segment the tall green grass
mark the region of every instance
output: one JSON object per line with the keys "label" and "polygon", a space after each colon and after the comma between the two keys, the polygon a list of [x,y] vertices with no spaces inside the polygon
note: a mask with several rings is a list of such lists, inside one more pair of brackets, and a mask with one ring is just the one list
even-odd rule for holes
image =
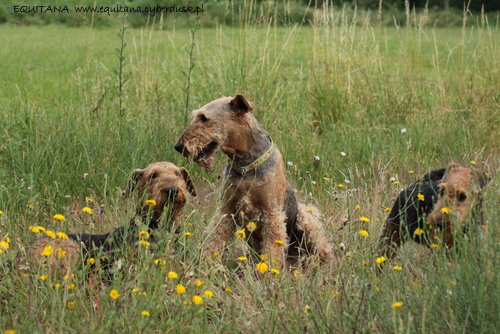
{"label": "tall green grass", "polygon": [[[16,328],[17,332],[169,332],[435,332],[494,332],[499,323],[498,252],[498,183],[500,111],[500,33],[497,26],[487,22],[462,29],[430,29],[415,22],[405,27],[386,28],[368,21],[364,25],[340,11],[325,11],[308,27],[245,23],[241,28],[216,27],[197,31],[192,58],[190,30],[156,30],[157,26],[126,30],[123,69],[129,79],[119,94],[116,72],[121,66],[115,49],[120,47],[119,28],[0,27],[0,105],[3,110],[0,140],[0,223],[0,238],[11,237],[11,249],[0,255],[1,277],[0,329]],[[287,160],[287,173],[303,201],[319,204],[325,215],[325,223],[338,252],[335,266],[306,272],[281,272],[279,276],[257,275],[253,263],[219,265],[207,262],[200,256],[204,239],[203,230],[215,210],[221,184],[218,177],[225,159],[219,158],[217,172],[210,176],[175,153],[172,147],[184,128],[187,71],[193,59],[189,104],[193,109],[223,95],[243,94],[256,104],[255,115],[272,136]],[[189,238],[181,236],[175,253],[141,254],[125,262],[125,268],[112,283],[91,286],[80,272],[72,279],[77,288],[68,290],[67,283],[55,277],[40,282],[41,272],[25,278],[13,266],[16,250],[21,250],[34,238],[27,230],[28,225],[40,225],[66,231],[105,231],[127,222],[133,213],[134,202],[120,197],[132,169],[165,159],[189,168],[201,195],[184,210],[189,214],[183,229],[194,234]],[[379,272],[375,263],[377,238],[388,207],[402,187],[432,168],[454,161],[465,163],[473,160],[494,178],[484,195],[489,232],[483,237],[474,234],[450,260],[439,250],[431,255],[422,247],[408,245]],[[82,219],[79,211],[90,194],[105,208],[104,218]],[[204,305],[192,305],[191,297],[209,288],[216,296],[204,299]],[[66,214],[66,223],[55,223],[50,220],[54,213]],[[186,295],[177,295],[174,288],[177,283],[187,286]],[[113,287],[122,294],[115,302],[107,295]],[[165,278],[168,271],[176,271],[180,278],[174,281]],[[366,239],[357,234],[362,227],[371,233]],[[146,297],[131,291],[135,287],[147,292]],[[166,259],[166,264],[154,265],[154,258]],[[194,279],[203,279],[205,286],[195,287]],[[369,223],[358,222],[361,215],[371,218]],[[400,309],[390,307],[396,301],[404,302]],[[75,301],[74,310],[68,310],[67,301]],[[400,180],[400,185],[391,184],[391,177]],[[392,270],[393,265],[402,265],[402,271]],[[141,316],[143,310],[150,311],[151,317]],[[50,287],[61,282],[62,288]]]}

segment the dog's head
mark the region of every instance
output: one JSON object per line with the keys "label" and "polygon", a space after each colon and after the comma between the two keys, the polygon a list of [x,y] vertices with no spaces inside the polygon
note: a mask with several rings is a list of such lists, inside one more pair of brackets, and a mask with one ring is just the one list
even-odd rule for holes
{"label": "dog's head", "polygon": [[248,145],[246,139],[251,131],[251,118],[249,114],[253,109],[252,103],[247,100],[243,95],[237,95],[233,97],[223,97],[211,102],[197,110],[193,111],[193,119],[181,136],[174,148],[185,156],[191,158],[207,170],[211,170],[215,154],[220,150],[232,157],[239,151],[243,151],[248,149]]}
{"label": "dog's head", "polygon": [[[456,164],[448,165],[444,174],[443,179],[439,186],[439,195],[434,209],[428,217],[428,223],[432,228],[439,227],[443,228],[445,234],[444,238],[448,239],[452,238],[453,226],[462,227],[469,221],[473,221],[477,223],[482,223],[482,205],[481,190],[489,183],[489,178],[477,168],[469,168]],[[452,243],[448,240],[443,240],[449,245]]]}
{"label": "dog's head", "polygon": [[144,216],[151,214],[151,221],[154,226],[149,227],[155,227],[162,215],[165,209],[168,209],[168,219],[177,219],[187,199],[188,193],[195,198],[196,192],[192,181],[187,170],[169,162],[157,162],[149,165],[143,169],[137,169],[133,171],[130,177],[128,186],[124,194],[127,196],[134,192],[136,193],[141,202],[140,207],[141,215]]}

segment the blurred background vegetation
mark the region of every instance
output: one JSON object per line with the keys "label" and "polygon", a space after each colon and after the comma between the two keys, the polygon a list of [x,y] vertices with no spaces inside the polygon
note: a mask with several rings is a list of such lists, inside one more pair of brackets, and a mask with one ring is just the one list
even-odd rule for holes
{"label": "blurred background vegetation", "polygon": [[[185,27],[191,26],[198,18],[203,27],[211,27],[221,24],[232,26],[241,26],[248,22],[263,23],[271,22],[278,25],[299,24],[309,24],[327,8],[338,8],[352,17],[365,18],[366,20],[359,20],[358,24],[365,24],[368,19],[383,25],[407,25],[411,16],[425,16],[425,25],[436,27],[445,27],[462,26],[464,15],[472,17],[466,24],[475,24],[477,20],[488,19],[490,23],[497,22],[500,9],[500,0],[477,0],[473,1],[451,0],[362,0],[355,1],[285,0],[280,1],[220,0],[211,1],[189,0],[70,0],[29,0],[21,2],[17,0],[9,0],[0,5],[0,23],[8,23],[18,25],[34,25],[57,24],[74,27],[91,24],[97,27],[114,25],[120,18],[116,15],[97,15],[77,13],[73,6],[114,6],[118,5],[139,6],[203,6],[205,12],[198,17],[194,14],[179,15],[175,14],[165,14],[152,17],[146,13],[130,15],[129,22],[134,28],[146,25],[152,20],[162,23],[159,28]],[[23,13],[14,11],[14,5],[40,6],[61,6],[68,5],[69,13]]]}

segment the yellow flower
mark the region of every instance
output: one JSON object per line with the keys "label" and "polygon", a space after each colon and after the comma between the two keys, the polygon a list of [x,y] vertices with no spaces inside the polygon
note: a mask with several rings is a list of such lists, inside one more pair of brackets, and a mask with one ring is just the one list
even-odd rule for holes
{"label": "yellow flower", "polygon": [[156,206],[157,203],[156,202],[154,199],[149,199],[144,202],[146,204],[144,205],[151,206]]}
{"label": "yellow flower", "polygon": [[53,250],[53,246],[49,245],[47,245],[47,247],[46,245],[40,254],[41,256],[48,257],[52,255]]}
{"label": "yellow flower", "polygon": [[198,279],[195,281],[195,285],[198,287],[199,287],[203,286],[204,282],[200,279]]}
{"label": "yellow flower", "polygon": [[136,293],[140,292],[140,289],[136,287],[132,289],[131,292],[132,293]]}
{"label": "yellow flower", "polygon": [[166,263],[166,261],[162,259],[155,259],[154,262],[155,265],[165,265]]}
{"label": "yellow flower", "polygon": [[246,256],[240,256],[239,258],[238,256],[238,261],[243,262],[247,261],[248,260]]}
{"label": "yellow flower", "polygon": [[142,246],[146,247],[150,247],[150,242],[143,240],[139,240],[139,244]]}
{"label": "yellow flower", "polygon": [[65,219],[64,215],[60,214],[56,214],[53,216],[53,220],[56,221],[60,222],[65,220]]}
{"label": "yellow flower", "polygon": [[62,258],[66,255],[66,251],[62,248],[58,247],[60,248],[57,248],[57,256],[60,260]]}
{"label": "yellow flower", "polygon": [[139,231],[139,238],[142,239],[149,239],[150,237],[150,233],[146,230],[143,230]]}
{"label": "yellow flower", "polygon": [[194,304],[198,305],[203,304],[203,298],[201,296],[197,295],[196,295],[192,297],[192,300]]}
{"label": "yellow flower", "polygon": [[150,312],[146,310],[144,310],[140,313],[143,315],[141,316],[148,317],[150,316]]}
{"label": "yellow flower", "polygon": [[15,330],[13,329],[6,329],[4,332],[4,334],[16,334]]}
{"label": "yellow flower", "polygon": [[54,287],[55,289],[59,289],[61,286],[61,284],[60,283],[56,283]]}
{"label": "yellow flower", "polygon": [[281,246],[284,246],[284,241],[279,239],[278,239],[273,242]]}
{"label": "yellow flower", "polygon": [[309,315],[311,308],[309,305],[305,305],[303,311],[304,315],[307,315],[305,316]]}
{"label": "yellow flower", "polygon": [[4,213],[1,209],[0,211],[0,215],[1,217]]}
{"label": "yellow flower", "polygon": [[73,274],[69,275],[71,274],[67,274],[63,276],[63,280],[66,281],[74,277],[74,276]]}
{"label": "yellow flower", "polygon": [[211,298],[215,295],[214,294],[211,290],[205,290],[203,293],[203,295],[207,298]]}
{"label": "yellow flower", "polygon": [[362,209],[363,208],[359,205],[356,205],[354,209],[354,210],[358,211]]}
{"label": "yellow flower", "polygon": [[62,239],[67,239],[68,237],[69,236],[65,233],[60,231],[56,233],[56,237]]}
{"label": "yellow flower", "polygon": [[361,222],[365,222],[368,223],[370,221],[368,217],[364,216],[361,216],[360,219]]}
{"label": "yellow flower", "polygon": [[252,232],[256,230],[257,226],[255,222],[251,221],[246,225],[247,230],[250,232]]}
{"label": "yellow flower", "polygon": [[336,186],[339,188],[343,188],[344,186],[345,185],[341,183]]}
{"label": "yellow flower", "polygon": [[419,201],[423,201],[425,200],[425,196],[421,193],[419,193],[418,192],[417,197]]}
{"label": "yellow flower", "polygon": [[273,268],[272,267],[271,272],[273,275],[278,275],[280,274],[280,270],[275,268]]}
{"label": "yellow flower", "polygon": [[181,295],[185,293],[186,293],[186,288],[181,284],[177,284],[176,287],[176,293],[180,295]]}
{"label": "yellow flower", "polygon": [[76,284],[74,283],[72,283],[68,285],[67,288],[69,290],[71,290],[75,288],[76,286]]}
{"label": "yellow flower", "polygon": [[91,258],[88,258],[86,262],[87,262],[88,265],[92,265],[95,264],[95,260],[92,256]]}
{"label": "yellow flower", "polygon": [[402,271],[402,266],[396,265],[391,268],[395,271]]}
{"label": "yellow flower", "polygon": [[390,213],[391,212],[391,208],[387,207],[385,208],[384,209],[385,214],[386,213]]}
{"label": "yellow flower", "polygon": [[474,160],[471,160],[470,163],[471,165],[475,165],[478,163]]}
{"label": "yellow flower", "polygon": [[184,235],[186,238],[192,236],[192,232],[187,231],[183,233],[185,234]]}
{"label": "yellow flower", "polygon": [[87,214],[90,215],[92,215],[94,212],[92,208],[88,207],[84,207],[83,209],[82,207],[82,211]]}
{"label": "yellow flower", "polygon": [[260,256],[261,260],[265,262],[266,260],[267,262],[267,255],[263,254],[261,255]]}
{"label": "yellow flower", "polygon": [[43,281],[47,280],[48,276],[47,278],[47,275],[42,275],[39,277],[41,281]]}
{"label": "yellow flower", "polygon": [[176,279],[178,278],[178,274],[176,272],[172,271],[170,271],[169,273],[168,271],[167,277],[172,280]]}
{"label": "yellow flower", "polygon": [[86,196],[85,199],[86,203],[90,204],[94,202],[94,200],[92,196]]}
{"label": "yellow flower", "polygon": [[396,180],[391,182],[393,183],[391,184],[395,185],[399,185],[400,183],[400,181]]}
{"label": "yellow flower", "polygon": [[416,172],[414,170],[410,170],[407,172],[411,175],[412,175]]}
{"label": "yellow flower", "polygon": [[111,299],[116,300],[120,295],[119,291],[115,290],[117,289],[112,289],[109,293],[110,298],[113,298]]}
{"label": "yellow flower", "polygon": [[376,258],[376,262],[377,264],[381,264],[385,262],[387,259],[383,256],[378,257]]}
{"label": "yellow flower", "polygon": [[392,303],[392,308],[395,309],[401,308],[403,306],[403,302],[399,301],[395,301],[397,302]]}
{"label": "yellow flower", "polygon": [[306,212],[311,213],[313,213],[313,208],[309,207],[307,209],[306,207]]}
{"label": "yellow flower", "polygon": [[431,246],[432,249],[436,249],[440,248],[440,245],[435,243],[432,243]]}
{"label": "yellow flower", "polygon": [[241,239],[245,239],[246,237],[246,235],[245,230],[241,229],[238,230],[234,233],[237,238]]}
{"label": "yellow flower", "polygon": [[73,301],[68,301],[66,307],[67,305],[67,309],[69,310],[73,310],[75,305],[75,302]]}
{"label": "yellow flower", "polygon": [[256,270],[261,273],[264,273],[268,271],[269,269],[269,267],[267,263],[263,262],[258,262],[256,266]]}
{"label": "yellow flower", "polygon": [[444,214],[448,214],[450,212],[449,208],[445,207],[442,207],[440,211]]}
{"label": "yellow flower", "polygon": [[9,243],[5,241],[0,241],[0,250],[7,250],[9,247]]}
{"label": "yellow flower", "polygon": [[424,230],[420,228],[416,228],[414,232],[414,235],[419,236],[423,234],[424,232]]}
{"label": "yellow flower", "polygon": [[226,294],[232,294],[233,291],[232,290],[230,287],[226,287],[224,291],[225,291]]}
{"label": "yellow flower", "polygon": [[56,233],[54,231],[50,230],[45,230],[44,232],[46,236],[51,238],[54,239],[56,238]]}
{"label": "yellow flower", "polygon": [[45,230],[45,228],[41,226],[30,226],[29,229],[29,231],[33,233],[37,233],[44,232]]}
{"label": "yellow flower", "polygon": [[369,232],[367,230],[363,229],[360,229],[362,230],[358,230],[360,231],[358,232],[360,236],[365,237],[369,236]]}

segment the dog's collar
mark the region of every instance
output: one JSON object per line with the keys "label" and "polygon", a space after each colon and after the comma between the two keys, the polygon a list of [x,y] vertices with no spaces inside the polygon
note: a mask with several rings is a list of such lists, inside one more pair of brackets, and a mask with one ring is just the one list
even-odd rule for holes
{"label": "dog's collar", "polygon": [[271,137],[269,137],[270,142],[270,146],[268,150],[265,152],[259,157],[251,163],[245,166],[239,168],[238,170],[241,175],[244,175],[250,171],[256,168],[268,160],[271,156],[273,152],[273,141]]}

